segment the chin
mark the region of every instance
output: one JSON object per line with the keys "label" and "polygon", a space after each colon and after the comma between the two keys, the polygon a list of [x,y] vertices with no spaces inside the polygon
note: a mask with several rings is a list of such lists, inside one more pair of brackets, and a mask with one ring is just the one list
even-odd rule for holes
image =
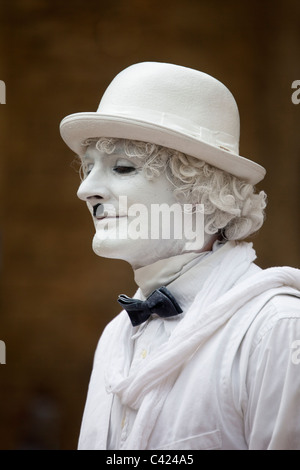
{"label": "chin", "polygon": [[152,240],[123,238],[109,237],[103,238],[100,232],[96,232],[94,236],[92,246],[94,253],[100,257],[123,260],[127,262],[134,268],[151,264],[159,260],[168,258],[182,253],[184,245],[182,241],[176,240]]}
{"label": "chin", "polygon": [[132,248],[132,241],[124,239],[118,239],[114,238],[114,239],[107,238],[103,239],[96,233],[94,236],[92,244],[92,248],[95,254],[98,256],[106,258],[117,259],[123,260],[129,262],[128,256]]}

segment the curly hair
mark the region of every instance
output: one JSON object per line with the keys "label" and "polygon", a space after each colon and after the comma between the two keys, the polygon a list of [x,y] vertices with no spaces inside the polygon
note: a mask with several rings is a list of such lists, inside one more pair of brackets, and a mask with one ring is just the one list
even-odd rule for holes
{"label": "curly hair", "polygon": [[[240,179],[201,160],[172,149],[150,143],[132,140],[102,137],[85,140],[81,145],[86,146],[95,144],[97,150],[110,154],[120,147],[127,157],[134,157],[143,159],[143,170],[146,177],[150,179],[160,175],[162,171],[174,186],[174,191],[179,203],[204,204],[205,222],[205,232],[209,234],[220,233],[226,240],[242,240],[257,232],[263,224],[265,215],[264,210],[268,201],[264,190],[257,193],[254,186]],[[84,167],[81,167],[82,176],[85,177]]]}

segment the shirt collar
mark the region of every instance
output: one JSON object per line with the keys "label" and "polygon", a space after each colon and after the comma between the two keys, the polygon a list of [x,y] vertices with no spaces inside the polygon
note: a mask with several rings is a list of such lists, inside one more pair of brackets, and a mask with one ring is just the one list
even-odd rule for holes
{"label": "shirt collar", "polygon": [[141,292],[145,298],[149,296],[152,291],[160,287],[168,285],[183,274],[193,263],[193,261],[201,259],[208,255],[209,252],[197,253],[193,252],[191,253],[187,253],[160,260],[152,264],[140,268],[134,271],[134,280],[141,290]]}
{"label": "shirt collar", "polygon": [[195,297],[210,274],[213,269],[219,264],[221,259],[232,246],[232,242],[224,242],[216,241],[211,251],[207,252],[207,256],[196,259],[190,263],[186,270],[177,278],[167,286],[170,291],[174,296],[182,309],[184,315],[192,303]]}
{"label": "shirt collar", "polygon": [[[175,317],[164,319],[160,318],[160,323],[162,323],[168,337],[185,314],[192,303],[196,295],[209,274],[220,261],[220,259],[231,246],[232,242],[227,242],[216,240],[212,247],[212,250],[201,253],[188,253],[168,258],[138,269],[134,271],[135,280],[139,288],[139,297],[143,300],[154,290],[162,286],[167,286],[178,302],[183,312]],[[149,320],[134,329],[134,339],[141,335],[147,327]]]}
{"label": "shirt collar", "polygon": [[189,301],[193,299],[202,283],[208,274],[208,270],[213,268],[219,261],[220,255],[216,256],[220,249],[223,253],[226,243],[217,240],[213,245],[212,250],[200,253],[195,252],[182,254],[165,259],[160,260],[150,265],[138,269],[134,271],[135,282],[139,286],[141,294],[145,298],[149,296],[152,291],[162,286],[167,286],[170,291],[175,297],[183,310],[185,310],[184,306],[189,306]]}
{"label": "shirt collar", "polygon": [[[163,322],[166,333],[169,336],[178,322],[183,317],[193,301],[201,286],[211,271],[219,263],[222,256],[231,247],[231,242],[222,242],[217,240],[213,245],[212,250],[208,252],[183,254],[166,259],[158,261],[152,264],[138,269],[134,271],[135,280],[140,289],[140,298],[144,299],[149,296],[152,291],[164,285],[169,289],[176,299],[184,313],[173,318],[167,319],[159,319]],[[135,335],[139,336],[147,327],[148,321],[135,329]]]}

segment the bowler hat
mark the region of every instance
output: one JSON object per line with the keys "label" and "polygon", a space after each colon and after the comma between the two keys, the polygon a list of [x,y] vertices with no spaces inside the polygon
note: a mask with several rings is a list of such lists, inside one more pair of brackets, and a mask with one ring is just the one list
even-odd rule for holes
{"label": "bowler hat", "polygon": [[62,138],[71,149],[79,155],[83,155],[85,148],[82,144],[87,138],[104,137],[115,137],[155,143],[193,156],[234,175],[252,184],[256,184],[264,178],[266,171],[261,165],[239,155],[239,144],[240,124],[238,108],[233,95],[220,81],[205,73],[189,68],[172,64],[155,62],[142,62],[130,66],[116,76],[105,91],[96,112],[82,112],[69,115],[61,121],[60,130]]}

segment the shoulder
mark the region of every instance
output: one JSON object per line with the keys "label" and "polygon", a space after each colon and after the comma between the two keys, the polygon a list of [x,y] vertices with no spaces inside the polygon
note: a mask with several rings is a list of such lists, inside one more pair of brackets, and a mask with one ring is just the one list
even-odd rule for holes
{"label": "shoulder", "polygon": [[275,343],[280,343],[281,347],[285,346],[290,347],[294,340],[300,340],[300,293],[297,289],[283,287],[277,290],[276,294],[269,299],[262,308],[251,324],[245,338],[245,342],[251,343],[251,347],[248,343],[250,356],[258,347],[267,346],[276,349]]}

